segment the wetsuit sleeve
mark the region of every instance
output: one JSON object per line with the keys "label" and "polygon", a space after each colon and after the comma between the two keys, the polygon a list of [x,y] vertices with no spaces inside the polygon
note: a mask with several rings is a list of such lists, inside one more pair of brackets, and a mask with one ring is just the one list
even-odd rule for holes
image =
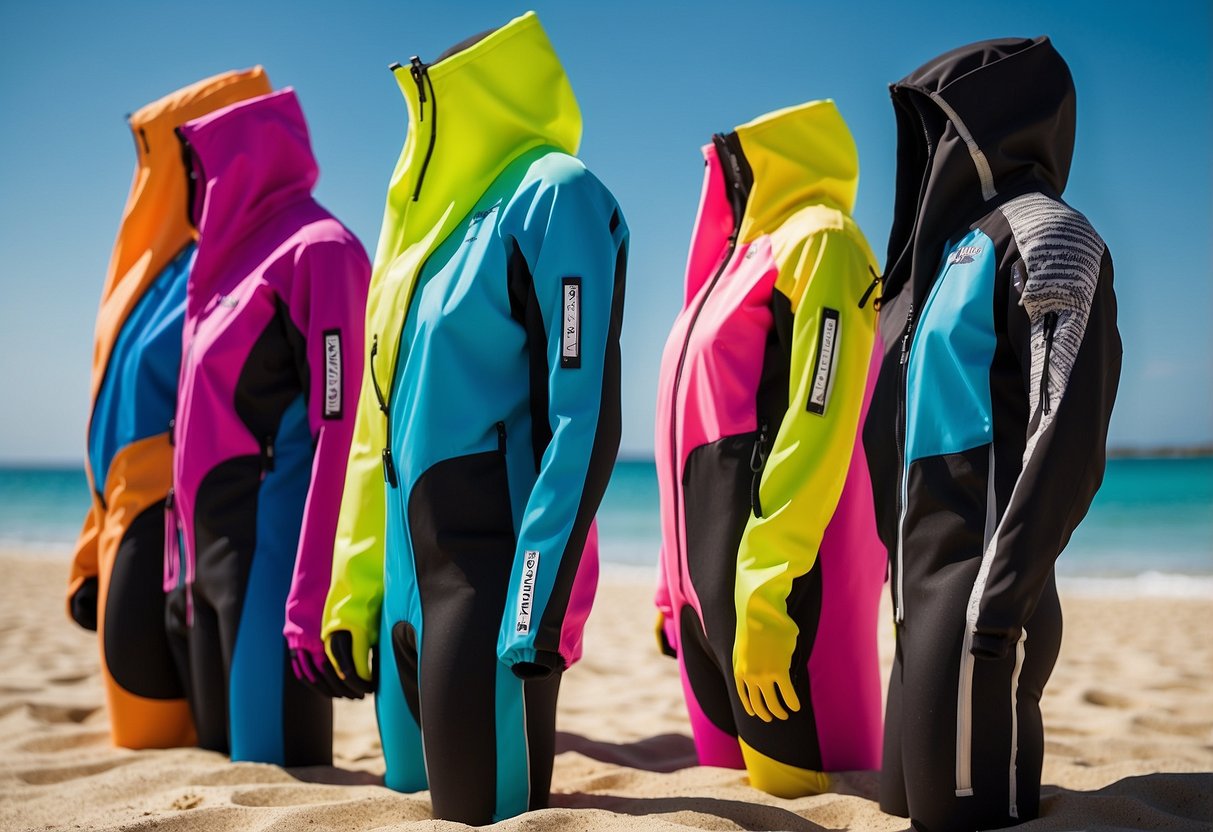
{"label": "wetsuit sleeve", "polygon": [[538,476],[523,511],[498,646],[499,658],[520,677],[542,677],[571,663],[576,634],[588,613],[590,598],[573,590],[586,538],[612,470],[621,433],[619,336],[622,318],[627,230],[614,199],[593,176],[580,167],[536,191],[524,204],[508,206],[501,229],[510,248],[511,283],[517,285],[520,272],[529,276],[543,331],[534,334],[546,361],[546,408],[532,409],[534,420],[546,418],[550,437],[538,462]]}
{"label": "wetsuit sleeve", "polygon": [[[1101,483],[1105,467],[1107,431],[1119,381],[1121,358],[1111,257],[1084,221],[1030,248],[1024,262],[1028,274],[1017,308],[1014,289],[1008,316],[1009,337],[1029,369],[1027,391],[1030,416],[1022,469],[983,560],[967,611],[974,656],[997,659],[1008,654],[1021,637],[1062,549],[1087,511]],[[1076,241],[1056,248],[1048,242],[1061,239]]]}
{"label": "wetsuit sleeve", "polygon": [[344,475],[355,420],[354,405],[362,372],[366,292],[371,268],[364,252],[356,240],[308,245],[301,253],[292,289],[291,314],[304,337],[303,358],[306,364],[308,422],[314,446],[311,478],[302,521],[291,588],[286,604],[284,634],[289,646],[322,657],[321,618],[330,583],[335,537]]}
{"label": "wetsuit sleeve", "polygon": [[775,690],[793,711],[800,707],[789,678],[799,630],[787,609],[794,582],[813,568],[825,530],[836,509],[848,472],[865,391],[875,329],[875,313],[870,303],[861,310],[857,302],[871,279],[866,252],[844,231],[823,231],[808,238],[797,252],[785,259],[775,290],[789,299],[792,310],[789,403],[763,467],[755,503],[741,540],[737,560],[735,599],[737,615],[733,662],[738,691],[747,711],[769,721],[771,717],[788,718]]}
{"label": "wetsuit sleeve", "polygon": [[99,573],[98,546],[101,524],[101,513],[94,499],[91,503],[78,539],[71,566],[67,596],[67,605],[68,615],[79,623],[78,615],[73,613],[73,599],[77,592],[87,581],[97,579]]}

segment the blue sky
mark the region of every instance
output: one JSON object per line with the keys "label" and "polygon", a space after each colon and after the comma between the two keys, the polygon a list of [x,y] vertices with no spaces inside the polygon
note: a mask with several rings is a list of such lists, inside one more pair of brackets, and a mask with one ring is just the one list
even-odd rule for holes
{"label": "blue sky", "polygon": [[[981,38],[1049,34],[1071,65],[1078,91],[1078,143],[1067,200],[1087,214],[1113,250],[1126,361],[1110,441],[1133,446],[1213,442],[1213,277],[1210,262],[1213,117],[1210,56],[1213,19],[1208,2],[1139,3],[1075,2],[794,3],[753,0],[683,4],[616,0],[610,3],[533,2],[566,66],[582,108],[586,130],[581,155],[616,194],[628,218],[633,239],[624,330],[624,454],[641,457],[650,451],[658,357],[678,306],[686,251],[703,168],[697,150],[711,135],[774,109],[818,97],[836,98],[858,141],[862,173],[856,215],[879,255],[884,253],[893,197],[894,123],[886,86],[941,51]],[[108,256],[128,187],[135,154],[122,115],[180,86],[222,70],[263,63],[276,86],[295,86],[310,122],[322,174],[317,196],[374,250],[388,176],[404,137],[405,111],[387,65],[416,53],[429,60],[468,35],[502,23],[529,6],[495,2],[211,2],[193,5],[126,1],[120,4],[44,2],[3,3],[0,19],[0,462],[82,459],[94,314]]]}

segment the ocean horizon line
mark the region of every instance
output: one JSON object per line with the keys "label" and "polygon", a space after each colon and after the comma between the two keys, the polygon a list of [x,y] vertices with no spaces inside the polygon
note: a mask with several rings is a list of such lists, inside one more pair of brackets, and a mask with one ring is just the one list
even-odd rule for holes
{"label": "ocean horizon line", "polygon": [[[1107,450],[1108,459],[1189,459],[1213,457],[1213,444],[1201,444],[1191,445],[1175,445],[1147,446],[1127,445],[1111,447]],[[79,461],[50,459],[38,460],[0,459],[0,471],[65,471],[83,470],[83,457]],[[620,453],[616,463],[641,463],[656,464],[655,455],[650,452]]]}

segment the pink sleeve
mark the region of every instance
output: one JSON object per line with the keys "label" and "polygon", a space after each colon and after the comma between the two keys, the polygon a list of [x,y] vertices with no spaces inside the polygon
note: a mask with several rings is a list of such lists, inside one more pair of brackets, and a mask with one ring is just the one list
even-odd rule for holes
{"label": "pink sleeve", "polygon": [[363,366],[365,305],[371,267],[359,242],[350,235],[347,241],[315,244],[303,247],[298,255],[290,305],[292,318],[304,336],[308,371],[307,409],[314,447],[311,481],[303,517],[291,589],[286,603],[284,634],[290,647],[322,653],[321,620],[330,581],[334,539]]}

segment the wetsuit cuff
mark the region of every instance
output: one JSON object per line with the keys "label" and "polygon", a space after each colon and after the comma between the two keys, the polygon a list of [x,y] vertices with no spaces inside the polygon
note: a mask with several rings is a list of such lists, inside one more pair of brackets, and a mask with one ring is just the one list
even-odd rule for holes
{"label": "wetsuit cuff", "polygon": [[973,656],[979,659],[995,660],[1003,658],[1009,653],[1010,642],[1003,637],[986,634],[975,633],[972,638],[972,645],[970,651]]}
{"label": "wetsuit cuff", "polygon": [[515,676],[524,680],[533,680],[546,679],[555,672],[563,672],[567,667],[566,661],[558,652],[541,650],[523,650],[524,659],[514,663],[511,668]]}

